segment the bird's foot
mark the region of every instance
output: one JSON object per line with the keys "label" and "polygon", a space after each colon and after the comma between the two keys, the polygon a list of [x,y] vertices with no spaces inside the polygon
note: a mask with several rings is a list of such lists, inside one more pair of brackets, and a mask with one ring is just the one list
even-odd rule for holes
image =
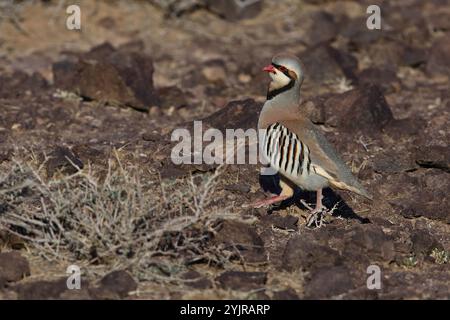
{"label": "bird's foot", "polygon": [[324,223],[324,216],[330,211],[325,207],[320,207],[322,208],[312,210],[306,220],[306,225],[307,227],[311,227],[314,225],[316,228],[320,228]]}

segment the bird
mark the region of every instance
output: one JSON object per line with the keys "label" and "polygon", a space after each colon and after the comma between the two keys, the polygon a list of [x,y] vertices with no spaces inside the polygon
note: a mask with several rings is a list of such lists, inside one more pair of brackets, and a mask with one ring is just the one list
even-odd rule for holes
{"label": "bird", "polygon": [[268,166],[276,171],[279,176],[279,183],[276,187],[271,180],[268,190],[277,190],[272,197],[260,200],[252,204],[254,208],[272,205],[290,198],[294,195],[294,191],[299,187],[303,190],[316,192],[316,204],[314,209],[310,208],[310,215],[306,222],[309,227],[314,223],[322,225],[321,218],[328,209],[323,205],[322,189],[332,187],[350,191],[371,200],[373,196],[366,190],[354,175],[322,132],[299,108],[301,99],[300,90],[304,77],[304,68],[302,63],[296,56],[286,53],[274,55],[269,65],[262,69],[269,74],[271,80],[268,87],[266,100],[259,115],[258,130],[264,130],[263,138],[259,145]]}

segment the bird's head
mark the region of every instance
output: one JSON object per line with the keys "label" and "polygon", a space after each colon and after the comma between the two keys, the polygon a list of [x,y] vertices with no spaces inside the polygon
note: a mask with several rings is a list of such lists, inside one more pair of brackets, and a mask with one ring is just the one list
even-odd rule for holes
{"label": "bird's head", "polygon": [[295,90],[299,90],[300,85],[303,81],[303,69],[302,64],[298,58],[292,55],[288,54],[278,54],[273,57],[271,64],[263,68],[263,72],[264,71],[268,72],[271,78],[271,82],[269,86],[268,93],[268,99],[270,96],[274,96],[295,87]]}

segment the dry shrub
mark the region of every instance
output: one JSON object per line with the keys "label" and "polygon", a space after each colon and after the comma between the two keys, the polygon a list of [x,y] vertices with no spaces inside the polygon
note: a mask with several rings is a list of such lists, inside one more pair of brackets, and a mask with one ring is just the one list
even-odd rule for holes
{"label": "dry shrub", "polygon": [[220,167],[213,173],[174,181],[162,182],[158,179],[150,179],[141,169],[123,166],[118,157],[110,160],[106,172],[102,175],[94,175],[90,166],[71,175],[58,174],[56,178],[45,179],[43,174],[45,162],[38,166],[32,161],[25,162],[14,161],[0,169],[0,203],[3,209],[0,214],[0,227],[24,239],[47,259],[75,261],[81,264],[96,265],[103,265],[109,268],[127,268],[132,271],[140,278],[153,278],[156,274],[171,275],[171,268],[160,264],[162,256],[172,261],[172,265],[182,265],[199,261],[205,261],[219,264],[228,259],[221,250],[210,246],[208,242],[218,221],[227,216],[228,208],[216,208],[211,203],[218,178],[225,167]]}

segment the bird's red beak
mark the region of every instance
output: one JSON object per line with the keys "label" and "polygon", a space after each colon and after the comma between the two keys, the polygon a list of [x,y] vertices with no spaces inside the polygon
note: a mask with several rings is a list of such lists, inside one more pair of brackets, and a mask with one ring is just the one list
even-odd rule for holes
{"label": "bird's red beak", "polygon": [[276,73],[275,67],[273,65],[269,65],[265,67],[264,66],[263,71],[265,71],[271,73]]}

